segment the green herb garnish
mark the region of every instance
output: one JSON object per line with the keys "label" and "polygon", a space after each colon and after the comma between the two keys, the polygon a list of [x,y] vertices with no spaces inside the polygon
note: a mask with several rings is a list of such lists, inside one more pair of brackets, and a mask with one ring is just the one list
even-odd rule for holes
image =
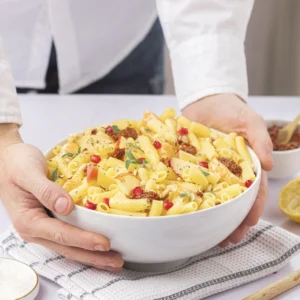
{"label": "green herb garnish", "polygon": [[186,197],[190,199],[191,197],[191,195],[189,193],[185,192],[184,192],[179,195],[181,198],[185,198]]}
{"label": "green herb garnish", "polygon": [[64,153],[66,154],[62,155],[62,158],[69,156],[67,157],[73,157],[77,154],[73,153]]}
{"label": "green herb garnish", "polygon": [[126,156],[127,156],[129,160],[136,161],[138,161],[136,159],[130,150],[129,150],[127,151],[126,152]]}
{"label": "green herb garnish", "polygon": [[58,177],[58,168],[56,168],[52,174],[51,179],[54,183],[57,179]]}
{"label": "green herb garnish", "polygon": [[117,125],[112,125],[113,131],[114,129],[114,134],[117,134],[121,132],[121,131],[118,127]]}
{"label": "green herb garnish", "polygon": [[79,147],[77,155],[78,154],[82,153],[81,152],[81,147]]}
{"label": "green herb garnish", "polygon": [[132,143],[128,143],[129,146],[136,149],[140,151],[142,151],[141,148]]}
{"label": "green herb garnish", "polygon": [[203,171],[202,170],[202,174],[205,176],[209,176],[210,174],[210,173]]}
{"label": "green herb garnish", "polygon": [[151,131],[150,129],[145,127],[146,128],[144,128],[146,132],[152,133],[152,129]]}
{"label": "green herb garnish", "polygon": [[130,165],[132,162],[131,160],[127,160],[126,159],[125,164],[126,169],[128,169]]}
{"label": "green herb garnish", "polygon": [[129,149],[128,151],[127,149],[126,154],[127,158],[128,158],[125,162],[125,167],[128,169],[130,165],[131,164],[135,164],[142,165],[144,168],[145,166],[147,162],[148,161],[144,160],[142,162],[134,157],[134,156]]}
{"label": "green herb garnish", "polygon": [[190,197],[189,193],[185,192],[183,193],[181,193],[180,196],[181,198]]}

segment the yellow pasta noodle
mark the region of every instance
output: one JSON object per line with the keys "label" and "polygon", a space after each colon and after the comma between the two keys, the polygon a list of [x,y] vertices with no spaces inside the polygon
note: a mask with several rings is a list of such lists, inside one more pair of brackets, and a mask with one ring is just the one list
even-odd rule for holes
{"label": "yellow pasta noodle", "polygon": [[110,208],[109,211],[109,213],[117,215],[129,216],[140,217],[146,217],[147,215],[146,213],[138,212],[134,212],[124,211],[116,209]]}
{"label": "yellow pasta noodle", "polygon": [[125,211],[136,212],[142,212],[149,208],[150,208],[150,203],[148,199],[129,199],[125,197],[123,193],[117,193],[115,196],[110,199],[110,207],[114,209],[117,209]]}
{"label": "yellow pasta noodle", "polygon": [[177,123],[176,120],[168,118],[168,119],[165,120],[165,123],[166,125],[171,131],[176,132],[177,127]]}
{"label": "yellow pasta noodle", "polygon": [[184,204],[182,207],[181,213],[188,213],[196,211],[198,208],[198,206],[196,202],[191,202]]}
{"label": "yellow pasta noodle", "polygon": [[251,165],[249,161],[244,161],[243,163],[242,161],[240,165],[242,169],[242,178],[245,183],[248,180],[254,181],[255,179],[255,175]]}
{"label": "yellow pasta noodle", "polygon": [[197,137],[210,137],[211,133],[211,130],[207,127],[201,124],[195,122],[191,122],[189,127],[192,131]]}
{"label": "yellow pasta noodle", "polygon": [[216,150],[213,145],[208,139],[205,139],[201,141],[201,149],[203,154],[210,160],[218,156]]}
{"label": "yellow pasta noodle", "polygon": [[200,205],[198,209],[201,210],[202,210],[216,206],[215,205],[215,198],[214,200],[210,199],[209,200],[203,201],[201,205]]}
{"label": "yellow pasta noodle", "polygon": [[103,192],[104,192],[104,189],[99,187],[91,186],[89,186],[87,192],[88,196],[92,196],[90,197],[94,196],[99,195]]}
{"label": "yellow pasta noodle", "polygon": [[75,172],[81,165],[90,161],[90,154],[88,153],[83,153],[83,152],[79,154],[68,164],[68,168],[71,172]]}
{"label": "yellow pasta noodle", "polygon": [[191,123],[191,121],[187,119],[187,118],[183,116],[179,116],[177,119],[177,123],[182,127],[189,127],[189,126]]}
{"label": "yellow pasta noodle", "polygon": [[183,210],[183,203],[179,202],[176,202],[166,213],[167,217],[169,215],[174,215],[181,214]]}
{"label": "yellow pasta noodle", "polygon": [[236,147],[237,151],[242,158],[243,156],[243,159],[251,163],[252,161],[251,157],[245,143],[244,138],[240,136],[236,136],[235,140],[236,144]]}
{"label": "yellow pasta noodle", "polygon": [[230,150],[231,146],[230,144],[229,144],[221,138],[216,139],[213,143],[214,147],[217,149],[224,148],[229,148]]}
{"label": "yellow pasta noodle", "polygon": [[54,147],[52,151],[54,155],[60,155],[61,150],[61,146],[59,145],[55,147]]}
{"label": "yellow pasta noodle", "polygon": [[150,217],[157,216],[161,216],[163,211],[163,201],[153,200],[151,206],[149,214]]}
{"label": "yellow pasta noodle", "polygon": [[81,185],[69,192],[70,195],[74,202],[75,203],[76,203],[84,198],[87,194],[87,186],[83,184]]}
{"label": "yellow pasta noodle", "polygon": [[167,119],[174,119],[176,115],[176,110],[172,108],[167,108],[160,117],[161,120],[164,121]]}
{"label": "yellow pasta noodle", "polygon": [[109,157],[106,164],[107,164],[108,167],[115,168],[123,168],[124,170],[125,166],[125,163],[121,160],[111,157]]}
{"label": "yellow pasta noodle", "polygon": [[102,202],[98,204],[96,210],[100,212],[107,213],[108,213],[110,209],[108,205],[105,203]]}

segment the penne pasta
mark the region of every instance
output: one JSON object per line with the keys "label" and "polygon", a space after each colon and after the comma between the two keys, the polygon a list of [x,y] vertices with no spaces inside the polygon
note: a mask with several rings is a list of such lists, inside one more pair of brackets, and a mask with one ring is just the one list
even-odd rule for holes
{"label": "penne pasta", "polygon": [[138,121],[123,119],[117,120],[107,125],[102,125],[86,128],[82,133],[69,135],[64,143],[53,147],[47,159],[48,173],[48,178],[65,189],[70,195],[76,205],[81,206],[104,213],[132,217],[161,217],[184,214],[206,209],[222,204],[235,198],[247,190],[256,179],[251,157],[244,139],[233,132],[227,135],[214,131],[202,124],[191,121],[182,115],[176,118],[176,109],[168,108],[159,116],[149,111],[144,113],[143,119]]}
{"label": "penne pasta", "polygon": [[160,117],[160,120],[163,121],[167,120],[168,119],[174,119],[176,115],[176,110],[172,108],[167,108]]}
{"label": "penne pasta", "polygon": [[149,214],[150,217],[157,216],[161,216],[163,211],[163,201],[153,200],[151,206]]}
{"label": "penne pasta", "polygon": [[240,165],[242,169],[242,178],[245,183],[248,180],[254,181],[255,179],[255,175],[252,167],[249,161],[244,161],[243,163],[242,161]]}
{"label": "penne pasta", "polygon": [[251,164],[252,160],[251,157],[247,148],[245,142],[244,138],[240,136],[236,136],[235,139],[236,147],[237,151],[242,158],[246,161],[250,162]]}
{"label": "penne pasta", "polygon": [[118,192],[115,196],[110,199],[110,207],[114,209],[118,209],[123,211],[136,212],[142,212],[150,208],[150,203],[148,199],[130,199],[126,198],[123,193]]}

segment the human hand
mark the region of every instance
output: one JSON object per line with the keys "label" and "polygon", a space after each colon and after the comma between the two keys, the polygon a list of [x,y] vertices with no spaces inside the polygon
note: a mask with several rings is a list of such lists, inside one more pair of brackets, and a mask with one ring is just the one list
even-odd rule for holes
{"label": "human hand", "polygon": [[[210,96],[193,103],[185,108],[182,112],[185,117],[226,133],[235,132],[247,139],[250,145],[257,155],[261,162],[262,166],[265,171],[271,170],[273,165],[272,156],[272,151],[273,147],[267,129],[264,119],[259,115],[238,97],[232,94],[222,94],[218,95]],[[252,208],[248,215],[239,227],[225,240],[220,245],[224,247],[231,243],[235,244],[239,243],[250,227],[256,225],[264,209],[265,203],[268,197],[268,185],[266,172],[263,171],[258,195]]]}
{"label": "human hand", "polygon": [[42,153],[37,149],[30,145],[23,144],[20,138],[15,138],[13,143],[7,142],[5,147],[0,149],[0,196],[12,221],[14,226],[22,238],[26,241],[42,245],[62,255],[71,260],[73,260],[102,269],[114,272],[119,271],[123,265],[123,261],[120,255],[110,251],[110,244],[108,239],[96,233],[88,232],[48,216],[45,211],[44,206],[50,210],[62,215],[67,215],[72,212],[74,205],[72,200],[66,191],[46,177],[47,171],[47,167],[45,159]]}

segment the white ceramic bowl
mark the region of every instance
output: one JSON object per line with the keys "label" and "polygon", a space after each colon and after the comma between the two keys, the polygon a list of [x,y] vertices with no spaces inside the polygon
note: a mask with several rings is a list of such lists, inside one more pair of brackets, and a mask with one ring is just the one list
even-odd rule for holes
{"label": "white ceramic bowl", "polygon": [[[95,232],[105,236],[109,239],[113,250],[120,253],[124,259],[125,263],[125,268],[136,270],[146,271],[163,270],[175,267],[185,262],[191,257],[201,253],[217,245],[232,233],[241,223],[247,215],[251,208],[257,195],[261,177],[261,168],[259,160],[253,151],[249,149],[256,170],[257,178],[248,190],[236,198],[225,203],[212,208],[187,214],[162,217],[134,217],[106,214],[84,208],[77,205],[69,216],[61,216],[54,214],[56,218],[88,231]],[[49,158],[50,152],[45,156]]]}
{"label": "white ceramic bowl", "polygon": [[[272,179],[281,179],[291,177],[300,172],[300,148],[297,149],[284,151],[272,151],[273,163],[273,169],[268,173],[268,177]],[[280,126],[284,126],[291,121],[278,120],[266,120],[268,128],[274,125]],[[300,131],[300,124],[297,129]]]}
{"label": "white ceramic bowl", "polygon": [[15,299],[30,300],[34,300],[38,294],[39,290],[39,279],[37,273],[29,266],[19,261],[7,258],[0,258],[0,299]]}

